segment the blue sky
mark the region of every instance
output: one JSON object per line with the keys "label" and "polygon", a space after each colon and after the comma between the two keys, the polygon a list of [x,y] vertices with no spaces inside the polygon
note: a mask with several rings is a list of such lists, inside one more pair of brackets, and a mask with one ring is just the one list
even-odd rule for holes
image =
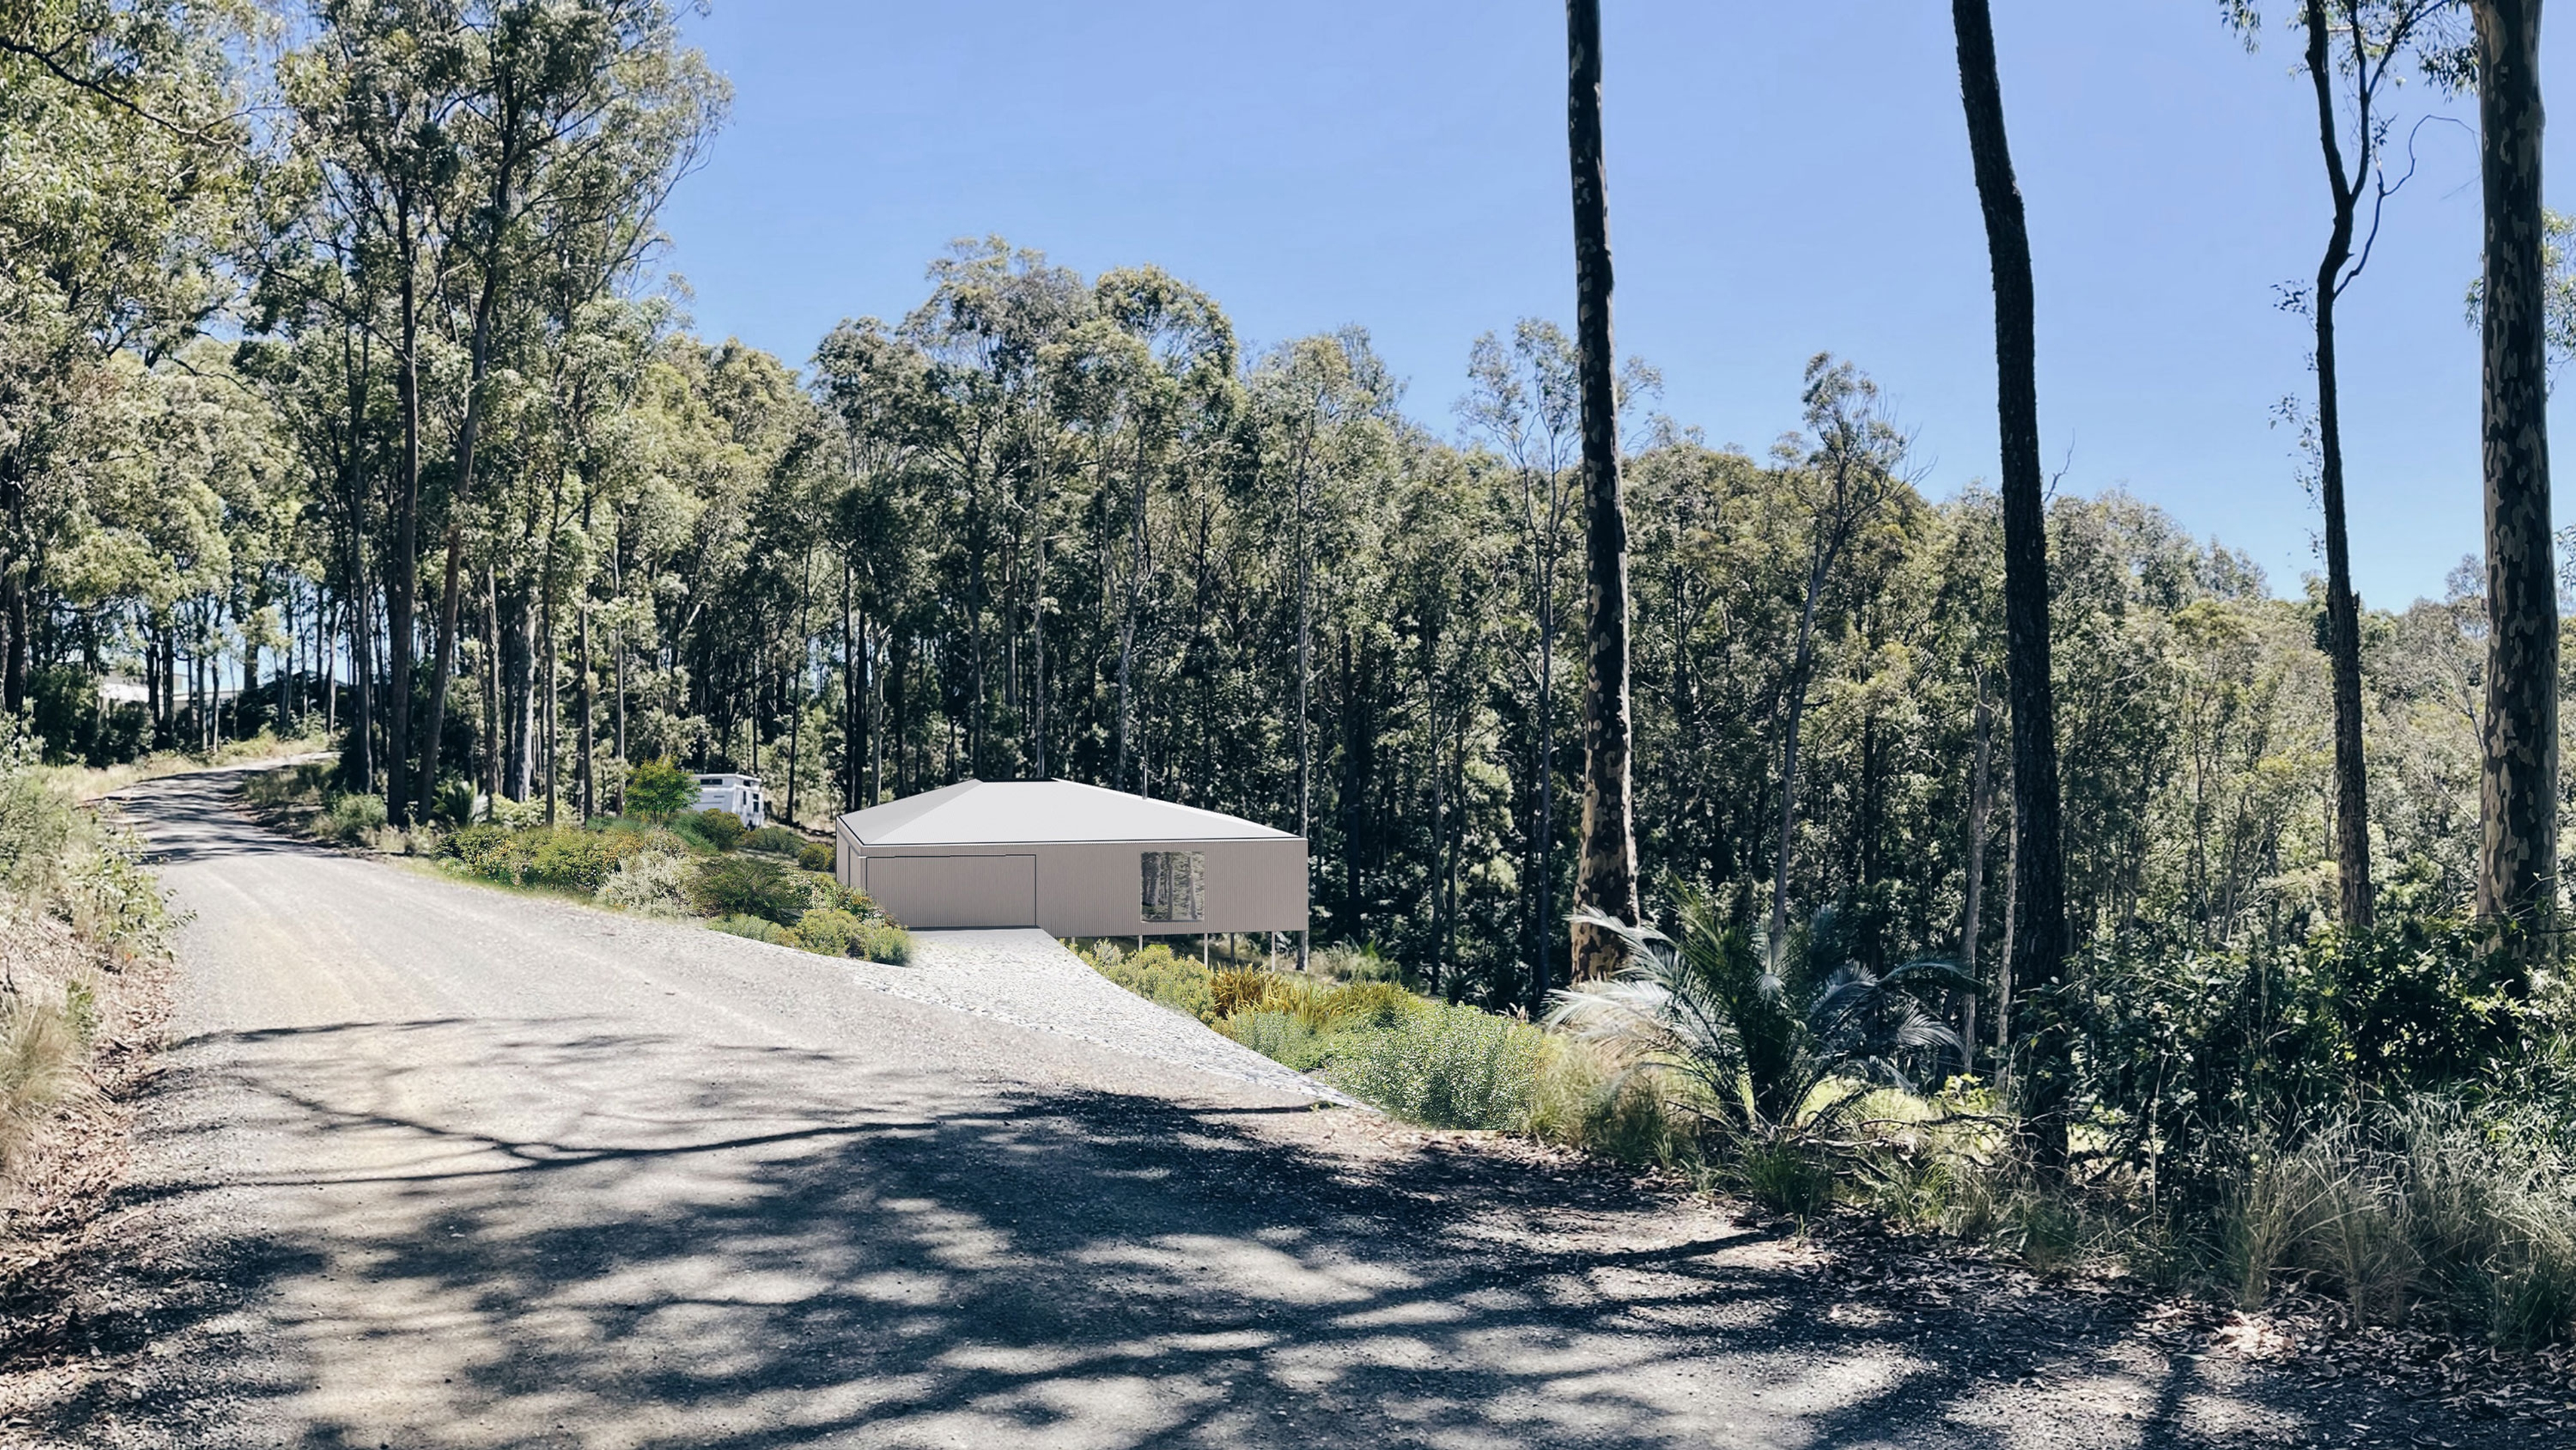
{"label": "blue sky", "polygon": [[[742,338],[799,364],[838,318],[901,315],[922,297],[924,265],[953,238],[995,233],[1084,271],[1155,261],[1213,293],[1255,345],[1358,322],[1409,384],[1408,410],[1447,433],[1472,338],[1524,315],[1571,316],[1561,6],[1538,0],[1311,0],[1291,6],[1187,0],[909,4],[717,0],[692,34],[737,91],[731,123],[665,217],[701,333]],[[1990,299],[1945,7],[1925,0],[1607,0],[1605,97],[1618,346],[1663,370],[1664,412],[1757,452],[1795,421],[1805,357],[1832,349],[1874,373],[1916,431],[1935,495],[1995,473]],[[2272,405],[2311,386],[2305,321],[2276,310],[2274,285],[2313,272],[2327,222],[2311,100],[2284,29],[2247,56],[2205,0],[1996,0],[2003,83],[2037,259],[2043,449],[2070,491],[2123,487],[2256,558],[2285,594],[2318,564],[2315,511]],[[2375,261],[2344,302],[2341,335],[2356,576],[2367,603],[2391,607],[2428,593],[2479,539],[2477,349],[2462,298],[2478,264],[2479,202],[2472,131],[2436,122],[2418,134],[2419,173],[2390,207]],[[2576,41],[2554,29],[2543,76],[2576,86]],[[2576,139],[2554,130],[2548,174],[2570,175]],[[2408,120],[2441,102],[2419,85],[2398,98]]]}

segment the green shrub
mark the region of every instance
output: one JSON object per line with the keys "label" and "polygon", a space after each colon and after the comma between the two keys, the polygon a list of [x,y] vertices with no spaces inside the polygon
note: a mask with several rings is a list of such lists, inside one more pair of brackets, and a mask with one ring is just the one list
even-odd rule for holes
{"label": "green shrub", "polygon": [[330,804],[322,823],[323,832],[330,838],[346,844],[359,845],[369,844],[388,821],[387,803],[380,795],[342,795]]}
{"label": "green shrub", "polygon": [[453,833],[442,842],[442,854],[460,863],[469,873],[486,879],[516,883],[523,878],[528,852],[520,833],[497,823],[483,822]]}
{"label": "green shrub", "polygon": [[695,778],[665,757],[636,765],[628,777],[622,802],[623,812],[654,821],[664,820],[677,815],[699,797]]}
{"label": "green shrub", "polygon": [[444,853],[476,874],[482,874],[483,862],[508,850],[513,833],[506,828],[493,823],[478,823],[463,828],[449,835],[443,844]]}
{"label": "green shrub", "polygon": [[867,921],[883,921],[884,915],[869,898],[842,885],[830,875],[816,873],[798,873],[808,894],[808,910],[842,910]]}
{"label": "green shrub", "polygon": [[1105,943],[1085,959],[1104,976],[1135,994],[1206,1023],[1213,1023],[1218,1017],[1213,991],[1213,974],[1198,962],[1176,956],[1166,944],[1157,942],[1136,953],[1123,953],[1112,943]]}
{"label": "green shrub", "polygon": [[0,876],[13,894],[39,905],[52,893],[56,876],[81,816],[66,794],[49,789],[39,775],[43,743],[15,717],[0,713]]}
{"label": "green shrub", "polygon": [[689,823],[716,851],[725,852],[735,849],[742,841],[747,831],[738,817],[727,811],[711,808],[696,812],[688,818]]}
{"label": "green shrub", "polygon": [[488,799],[485,803],[487,821],[515,830],[524,830],[546,825],[546,803],[541,795],[517,801],[506,797]]}
{"label": "green shrub", "polygon": [[889,922],[880,919],[864,922],[851,954],[873,962],[891,965],[905,965],[910,961],[914,950],[913,938],[906,930]]}
{"label": "green shrub", "polygon": [[677,919],[689,915],[693,906],[689,891],[697,872],[696,860],[685,852],[646,850],[628,856],[598,889],[597,899],[604,905],[664,919]]}
{"label": "green shrub", "polygon": [[636,850],[688,855],[694,848],[692,842],[676,828],[676,823],[657,823],[631,817],[606,816],[593,818],[583,824],[582,829],[600,835],[615,838],[633,838],[637,843]]}
{"label": "green shrub", "polygon": [[2565,1037],[2548,994],[2523,995],[2503,988],[2510,966],[2497,955],[2487,928],[2465,917],[2388,912],[2366,936],[2326,930],[2288,943],[2212,953],[2113,936],[2096,945],[2058,998],[2075,1037],[2082,1097],[2149,1116],[2123,1137],[2137,1160],[2154,1144],[2157,1194],[2168,1206],[2196,1217],[2249,1192],[2246,1155],[2258,1141],[2295,1149],[2315,1124],[2309,1105],[2449,1091],[2484,1093],[2527,1072],[2538,1047]]}
{"label": "green shrub", "polygon": [[809,951],[845,957],[858,942],[868,925],[852,913],[835,909],[814,909],[806,912],[796,923],[794,931],[800,943]]}
{"label": "green shrub", "polygon": [[817,872],[828,873],[834,869],[836,862],[834,847],[828,844],[808,842],[797,850],[797,863],[801,869]]}
{"label": "green shrub", "polygon": [[634,836],[614,837],[570,827],[534,827],[516,830],[494,822],[481,822],[441,837],[416,831],[422,845],[440,856],[457,862],[467,873],[488,880],[516,885],[548,885],[591,894],[604,885],[622,860],[645,849],[642,839]]}
{"label": "green shrub", "polygon": [[1228,1015],[1217,1024],[1219,1031],[1242,1045],[1296,1071],[1309,1072],[1323,1065],[1332,1056],[1330,1042],[1294,1013],[1259,1010]]}
{"label": "green shrub", "polygon": [[547,885],[590,895],[602,890],[625,859],[652,850],[655,839],[643,834],[612,834],[565,826],[513,829],[487,821],[454,832],[439,843],[439,853],[460,863],[470,873],[484,879],[519,885]]}
{"label": "green shrub", "polygon": [[609,834],[625,835],[632,834],[636,839],[636,849],[640,851],[687,855],[690,849],[688,842],[676,832],[664,827],[655,826],[630,832],[618,831]]}
{"label": "green shrub", "polygon": [[525,880],[572,889],[587,895],[596,893],[616,869],[621,853],[621,840],[571,828],[557,827],[529,833],[536,838],[531,844]]}
{"label": "green shrub", "polygon": [[1437,1005],[1401,1016],[1389,1029],[1368,1034],[1339,1077],[1352,1092],[1401,1117],[1433,1126],[1484,1129],[1524,1129],[1529,1125],[1543,1034],[1526,1024],[1465,1006]]}
{"label": "green shrub", "polygon": [[1534,1083],[1529,1130],[1537,1140],[1594,1153],[1623,1162],[1680,1166],[1696,1159],[1697,1144],[1693,1121],[1669,1108],[1655,1082],[1625,1069],[1610,1055],[1580,1041],[1552,1036],[1541,1058]]}
{"label": "green shrub", "polygon": [[145,863],[145,846],[131,831],[102,828],[93,818],[85,824],[80,840],[67,854],[58,895],[73,929],[117,958],[156,956],[166,950],[170,918],[157,878]]}
{"label": "green shrub", "polygon": [[1214,973],[1210,983],[1212,995],[1219,1017],[1258,1012],[1294,1014],[1313,1032],[1321,1034],[1357,1028],[1391,1025],[1399,1016],[1425,1008],[1426,1002],[1393,982],[1378,980],[1339,984],[1312,976],[1252,969]]}
{"label": "green shrub", "polygon": [[712,917],[742,915],[757,916],[783,925],[794,922],[811,907],[811,879],[772,860],[759,857],[730,856],[701,862],[690,892],[698,913]]}
{"label": "green shrub", "polygon": [[1368,982],[1402,983],[1406,977],[1400,963],[1382,955],[1374,944],[1353,945],[1342,942],[1311,953],[1309,963],[1312,973],[1335,981],[1355,983]]}
{"label": "green shrub", "polygon": [[1333,1027],[1346,1030],[1394,1026],[1402,1018],[1431,1009],[1431,1004],[1390,979],[1359,980],[1330,993],[1320,1004]]}
{"label": "green shrub", "polygon": [[773,824],[747,831],[737,842],[740,849],[792,856],[799,855],[808,843],[802,834],[786,826]]}
{"label": "green shrub", "polygon": [[83,1048],[94,1043],[101,1022],[96,989],[90,982],[76,979],[65,983],[63,1009],[66,1020]]}
{"label": "green shrub", "polygon": [[728,934],[768,943],[801,948],[802,944],[792,930],[762,917],[738,914],[719,918],[709,923],[713,929]]}

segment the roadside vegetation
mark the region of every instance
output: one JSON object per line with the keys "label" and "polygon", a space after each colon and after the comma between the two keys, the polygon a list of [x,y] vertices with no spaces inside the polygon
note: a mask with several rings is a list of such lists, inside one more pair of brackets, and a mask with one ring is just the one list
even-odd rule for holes
{"label": "roadside vegetation", "polygon": [[[1620,925],[1631,964],[1616,977],[1557,992],[1542,1023],[1420,994],[1375,956],[1344,947],[1315,952],[1310,972],[1206,967],[1164,944],[1075,943],[1082,958],[1110,980],[1410,1122],[1519,1135],[1637,1166],[1663,1169],[1820,1227],[1839,1211],[2014,1254],[2037,1269],[2116,1274],[2256,1310],[2287,1288],[2331,1298],[2352,1327],[2415,1324],[2523,1349],[2568,1340],[2576,1322],[2576,1078],[2564,1005],[2513,1010],[2468,988],[2493,951],[2467,929],[2388,939],[2359,967],[2329,939],[2289,958],[2171,961],[2082,1005],[2079,1050],[2089,1094],[2136,1073],[2155,1077],[2145,1114],[2091,1113],[2075,1132],[2075,1165],[2056,1171],[2037,1154],[1995,1085],[1959,1071],[1964,1046],[1940,1012],[1962,981],[1950,963],[1924,960],[1874,974],[1850,956],[1849,930],[1828,911],[1796,932],[1779,955],[1708,896],[1683,892],[1674,935]],[[2498,1011],[2508,1013],[2515,1051],[2491,1054]],[[2406,1091],[2374,1091],[2393,1062],[2413,1081]]]}
{"label": "roadside vegetation", "polygon": [[247,777],[244,799],[274,824],[344,845],[422,859],[448,874],[512,888],[541,891],[665,920],[700,920],[715,930],[823,955],[901,964],[911,959],[912,937],[864,895],[841,886],[831,873],[831,847],[780,825],[751,829],[727,811],[681,809],[696,793],[689,776],[667,762],[648,762],[637,770],[629,804],[655,806],[650,815],[596,816],[577,825],[547,822],[540,802],[460,803],[461,824],[421,821],[407,829],[391,826],[383,797],[339,789],[335,762],[309,762]]}
{"label": "roadside vegetation", "polygon": [[42,743],[16,721],[0,714],[0,1229],[14,1231],[29,1207],[30,1185],[114,1138],[116,1110],[101,1100],[101,1083],[116,1072],[105,1055],[138,1053],[157,1011],[160,969],[166,965],[170,919],[136,839],[83,801],[90,783],[80,771],[44,768]]}

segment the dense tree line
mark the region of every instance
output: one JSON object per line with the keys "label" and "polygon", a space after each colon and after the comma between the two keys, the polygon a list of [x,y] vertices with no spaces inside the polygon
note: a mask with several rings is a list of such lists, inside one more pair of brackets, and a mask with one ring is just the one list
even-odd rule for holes
{"label": "dense tree line", "polygon": [[[1931,500],[1875,382],[1854,361],[1818,355],[1787,433],[1756,456],[1659,413],[1651,368],[1610,370],[1606,240],[1598,317],[1500,324],[1412,399],[1357,327],[1245,352],[1219,301],[1148,263],[1086,277],[994,238],[937,257],[911,312],[842,322],[803,360],[698,338],[647,277],[660,202],[710,143],[727,98],[660,0],[327,0],[276,14],[175,0],[6,0],[0,63],[0,493],[5,696],[61,754],[101,757],[318,723],[344,732],[349,788],[384,795],[396,822],[455,822],[507,800],[574,817],[615,811],[628,768],[652,757],[760,773],[799,822],[971,776],[1063,776],[1237,813],[1312,837],[1317,937],[1376,944],[1454,996],[1526,1003],[1577,904],[1656,915],[1689,883],[1777,940],[1831,926],[1864,965],[1948,956],[1986,985],[1949,1009],[1980,1050],[2055,1030],[2069,962],[2289,947],[2384,900],[2514,915],[2554,897],[2556,635],[2543,457],[2532,460],[2543,289],[2536,183],[2490,157],[2491,243],[2531,217],[2527,254],[2490,245],[2488,463],[2499,547],[2440,600],[2372,610],[2353,595],[2335,542],[2327,580],[2286,600],[2247,562],[2125,495],[2042,500],[2028,255],[1984,5],[1958,3],[1962,93],[1995,267],[2004,467],[1998,489]],[[2342,538],[2330,305],[2359,265],[2385,68],[2446,6],[2318,4],[2303,12],[2333,181],[2334,227],[2314,292],[2330,543]],[[2494,5],[2450,80],[2482,89],[2491,137],[2538,133],[2520,6]],[[1612,763],[1585,704],[1612,674],[1631,747]],[[1635,837],[1628,874],[1582,836],[1591,813]],[[1616,561],[1596,552],[1605,497],[1625,520]],[[1572,139],[1584,167],[1579,32]]]}

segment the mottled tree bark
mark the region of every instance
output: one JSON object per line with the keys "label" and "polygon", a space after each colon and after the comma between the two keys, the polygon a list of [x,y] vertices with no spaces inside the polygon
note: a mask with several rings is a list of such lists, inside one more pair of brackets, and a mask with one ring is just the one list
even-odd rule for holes
{"label": "mottled tree bark", "polygon": [[[1613,278],[1607,226],[1601,109],[1599,0],[1569,0],[1569,126],[1577,284],[1577,357],[1581,391],[1582,471],[1587,516],[1586,549],[1588,592],[1584,712],[1585,784],[1574,906],[1632,923],[1640,917],[1633,823],[1628,617],[1628,547],[1617,443],[1611,310]],[[1569,975],[1578,981],[1607,975],[1621,963],[1617,938],[1579,923],[1572,932]],[[1543,1002],[1547,982],[1534,980],[1534,1007]]]}
{"label": "mottled tree bark", "polygon": [[2065,1162],[2070,1047],[2050,989],[2062,972],[2068,941],[2064,901],[2060,790],[2054,737],[2045,515],[2036,408],[2034,291],[2026,222],[2010,156],[1987,0],[1952,0],[1963,104],[1990,254],[1995,300],[2008,678],[2013,763],[2015,918],[2007,966],[2018,1016],[2013,1033],[2024,1055],[2014,1076],[2020,1109],[2030,1123],[2045,1163]]}
{"label": "mottled tree bark", "polygon": [[2542,219],[2542,97],[2539,73],[2541,0],[2478,0],[2476,6],[2484,215],[2482,447],[2490,636],[2483,727],[2482,817],[2477,906],[2482,917],[2517,929],[2507,934],[2522,988],[2546,945],[2556,886],[2558,637],[2546,426],[2545,276]]}

